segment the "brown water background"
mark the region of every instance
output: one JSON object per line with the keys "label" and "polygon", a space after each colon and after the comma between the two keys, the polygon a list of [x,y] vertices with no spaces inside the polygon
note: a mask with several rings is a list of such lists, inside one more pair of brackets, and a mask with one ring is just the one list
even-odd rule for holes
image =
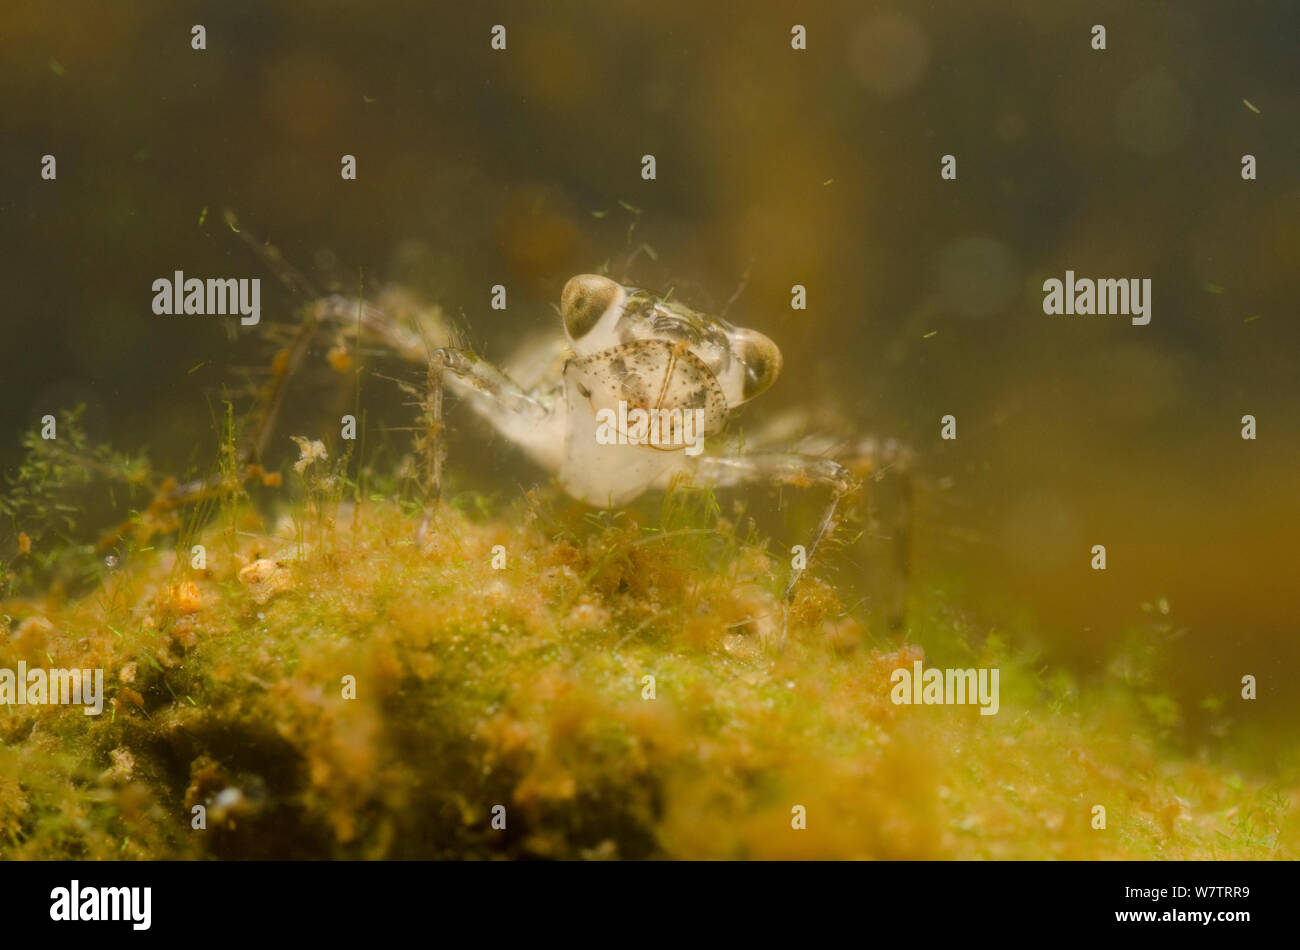
{"label": "brown water background", "polygon": [[[960,587],[959,600],[991,627],[1028,615],[1047,654],[1095,674],[1124,630],[1164,597],[1174,629],[1170,688],[1190,707],[1207,694],[1234,695],[1243,672],[1260,677],[1260,711],[1285,727],[1300,712],[1296,535],[1300,522],[1300,332],[1295,321],[1300,252],[1298,6],[1281,2],[621,3],[7,3],[0,7],[0,285],[0,462],[16,463],[19,434],[47,411],[85,401],[92,435],[181,468],[199,445],[215,446],[209,402],[235,367],[252,361],[257,334],[220,319],[153,315],[151,281],[169,275],[263,277],[263,326],[292,321],[295,301],[220,222],[225,207],[326,285],[404,280],[464,319],[487,355],[504,355],[522,333],[546,325],[566,277],[600,267],[716,311],[745,283],[728,316],[780,342],[786,372],[755,415],[804,404],[837,404],[865,431],[899,438],[916,448],[922,483],[917,572]],[[1143,328],[1116,317],[1045,317],[1041,281],[1069,269],[1084,277],[1151,277],[1154,318]],[[509,286],[509,310],[488,309],[488,287]],[[1110,569],[1090,571],[1089,548],[1106,544]],[[959,440],[940,442],[939,418],[957,416]],[[340,180],[341,155],[358,156],[358,181]],[[958,180],[940,181],[940,155],[957,156]],[[808,27],[808,51],[790,50],[792,23]],[[808,311],[790,310],[790,287],[808,287]],[[57,156],[58,181],[40,180],[40,157]],[[507,25],[508,51],[489,49],[489,30]],[[1244,153],[1258,157],[1259,181],[1239,177]],[[656,155],[658,180],[640,180],[640,157]],[[1258,440],[1239,438],[1244,413],[1258,417]],[[207,51],[190,49],[193,23],[206,25]],[[1090,48],[1092,24],[1107,26],[1107,50]],[[523,462],[508,482],[532,478]]]}

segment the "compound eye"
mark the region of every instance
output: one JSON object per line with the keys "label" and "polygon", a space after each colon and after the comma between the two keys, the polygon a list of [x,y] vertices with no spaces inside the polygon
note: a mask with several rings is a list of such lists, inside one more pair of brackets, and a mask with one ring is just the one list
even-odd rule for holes
{"label": "compound eye", "polygon": [[597,275],[586,274],[573,277],[565,284],[561,299],[561,312],[566,334],[571,342],[576,343],[589,333],[617,299],[620,291],[619,285],[608,278]]}
{"label": "compound eye", "polygon": [[741,329],[733,337],[732,348],[743,368],[741,400],[747,401],[762,393],[774,383],[782,369],[782,357],[779,349],[773,341],[757,331]]}

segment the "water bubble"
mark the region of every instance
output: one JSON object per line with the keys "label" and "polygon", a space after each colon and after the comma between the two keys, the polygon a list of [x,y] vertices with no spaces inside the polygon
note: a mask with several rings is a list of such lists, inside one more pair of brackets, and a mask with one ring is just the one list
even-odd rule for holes
{"label": "water bubble", "polygon": [[110,570],[112,570],[116,568],[118,564],[118,558],[114,555],[106,555],[103,560],[106,567]]}

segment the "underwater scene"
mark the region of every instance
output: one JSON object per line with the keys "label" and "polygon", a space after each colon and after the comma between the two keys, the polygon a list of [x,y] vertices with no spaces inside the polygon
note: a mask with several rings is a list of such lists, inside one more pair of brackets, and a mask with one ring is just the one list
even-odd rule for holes
{"label": "underwater scene", "polygon": [[1293,860],[1300,856],[1300,651],[1296,540],[1300,525],[1300,168],[1295,4],[969,0],[796,3],[183,3],[10,0],[0,5],[0,283],[0,860],[478,859]]}

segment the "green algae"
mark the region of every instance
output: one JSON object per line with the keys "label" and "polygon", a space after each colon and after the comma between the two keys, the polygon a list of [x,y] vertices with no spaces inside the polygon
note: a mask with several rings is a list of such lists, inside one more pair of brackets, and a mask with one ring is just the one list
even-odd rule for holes
{"label": "green algae", "polygon": [[[968,707],[897,707],[888,702],[889,672],[921,655],[919,643],[873,652],[857,624],[830,608],[832,592],[796,601],[785,633],[767,554],[742,544],[723,566],[701,564],[695,535],[654,536],[627,524],[592,533],[583,545],[441,509],[426,546],[416,544],[411,519],[395,505],[367,503],[322,516],[328,542],[310,544],[286,521],[279,535],[259,533],[260,519],[246,508],[236,513],[233,539],[213,528],[207,569],[194,572],[165,550],[141,554],[92,594],[10,622],[2,663],[45,655],[57,666],[105,667],[110,696],[104,716],[86,718],[78,708],[8,707],[0,724],[0,854],[8,858],[87,857],[1014,857],[1295,857],[1294,780],[1282,790],[1164,749],[1139,694],[1053,686],[992,636],[972,648],[977,663],[1000,666],[1006,688],[998,716],[981,717]],[[1107,807],[1107,829],[1090,827],[1093,804]],[[807,830],[790,828],[795,804],[807,809]],[[194,805],[208,809],[206,830],[190,827]],[[491,828],[492,806],[506,806],[506,829]],[[980,639],[953,619],[944,636]],[[490,566],[497,544],[508,553],[503,571]],[[655,677],[655,699],[643,699],[646,675]],[[356,699],[343,698],[347,676],[355,677]]]}
{"label": "green algae", "polygon": [[[471,492],[438,506],[421,532],[422,507],[377,484],[364,492],[346,477],[347,463],[307,440],[279,503],[262,511],[237,490],[198,518],[155,524],[79,590],[34,589],[22,563],[59,539],[41,534],[7,557],[12,588],[3,603],[0,664],[104,669],[107,701],[98,718],[75,706],[0,706],[0,858],[1061,858],[1293,858],[1300,846],[1295,752],[1272,774],[1239,769],[1228,754],[1195,754],[1178,743],[1179,707],[1152,685],[1161,611],[1098,678],[1080,681],[958,611],[940,587],[916,591],[906,634],[876,628],[844,607],[834,586],[808,575],[788,608],[780,596],[785,569],[756,534],[726,519],[710,493],[672,491],[657,510],[594,513],[535,491],[504,511]],[[890,701],[890,673],[918,661],[1000,669],[1001,710],[987,717],[972,706],[899,706]],[[1094,828],[1095,806],[1106,808],[1106,828]]]}

